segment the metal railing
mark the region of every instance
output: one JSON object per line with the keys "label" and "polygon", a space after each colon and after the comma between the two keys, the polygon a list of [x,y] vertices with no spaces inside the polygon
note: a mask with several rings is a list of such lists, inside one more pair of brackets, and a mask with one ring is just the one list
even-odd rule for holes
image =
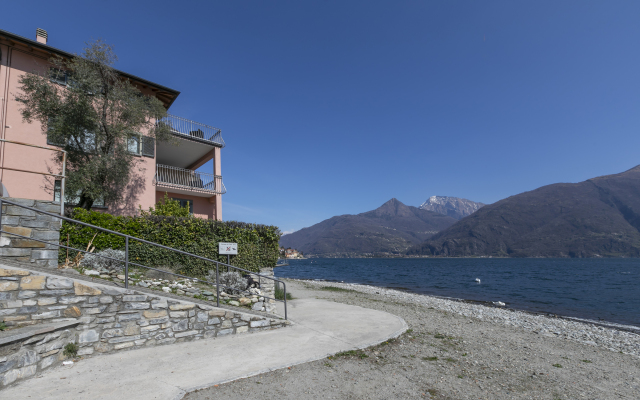
{"label": "metal railing", "polygon": [[156,172],[155,179],[158,186],[177,188],[184,188],[192,191],[215,194],[222,194],[226,193],[226,188],[222,181],[222,176],[176,167],[159,164],[156,164]]}
{"label": "metal railing", "polygon": [[[2,208],[5,203],[14,206],[35,212],[94,229],[121,237],[125,239],[125,259],[123,260],[110,257],[94,253],[90,253],[95,256],[114,261],[120,263],[124,263],[124,271],[125,275],[124,284],[125,288],[129,289],[129,265],[134,266],[191,280],[210,285],[216,287],[216,306],[220,307],[220,289],[232,289],[229,287],[220,283],[220,276],[221,266],[223,272],[232,270],[244,272],[250,276],[257,276],[259,280],[266,279],[274,281],[274,289],[278,284],[283,284],[283,291],[284,295],[283,300],[276,299],[274,290],[274,297],[265,296],[263,293],[259,295],[265,299],[280,301],[284,302],[284,318],[288,320],[287,309],[287,300],[286,283],[279,279],[250,271],[242,268],[176,249],[100,227],[55,214],[47,212],[4,199],[0,197],[0,233],[4,233],[13,237],[17,237],[55,246],[87,254],[91,251],[74,248],[57,243],[50,242],[43,240],[29,237],[14,233],[7,232],[2,229]],[[129,261],[130,241],[137,242],[153,246],[173,252],[215,264],[216,268],[216,281],[215,283],[205,279],[196,278],[159,269]]]}
{"label": "metal railing", "polygon": [[0,139],[0,142],[14,144],[53,151],[57,151],[62,153],[62,174],[55,174],[33,171],[19,169],[1,166],[0,165],[0,169],[43,175],[61,179],[60,194],[60,212],[62,216],[64,213],[64,202],[63,200],[65,195],[66,169],[66,164],[67,152],[64,150],[50,147],[46,146],[42,146],[26,143],[13,141],[4,139]]}
{"label": "metal railing", "polygon": [[224,147],[225,143],[221,135],[221,130],[217,128],[180,117],[169,114],[166,115],[168,116],[158,121],[158,124],[164,124],[168,125],[174,134],[192,139],[209,142],[212,144]]}

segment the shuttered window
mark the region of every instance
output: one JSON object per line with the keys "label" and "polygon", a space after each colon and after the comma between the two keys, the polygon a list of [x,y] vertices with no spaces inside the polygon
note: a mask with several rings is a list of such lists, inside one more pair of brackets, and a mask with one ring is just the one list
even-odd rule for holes
{"label": "shuttered window", "polygon": [[142,136],[142,155],[147,157],[151,157],[151,158],[155,157],[155,141],[153,137]]}

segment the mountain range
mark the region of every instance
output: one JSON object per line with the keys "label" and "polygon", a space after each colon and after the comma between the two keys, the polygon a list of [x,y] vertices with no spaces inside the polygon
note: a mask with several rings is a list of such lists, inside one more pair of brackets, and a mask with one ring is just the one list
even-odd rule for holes
{"label": "mountain range", "polygon": [[625,172],[594,178],[578,183],[559,183],[546,186],[510,197],[484,207],[434,236],[424,243],[409,250],[408,255],[542,257],[606,257],[617,256],[640,257],[640,165]]}
{"label": "mountain range", "polygon": [[444,196],[432,196],[418,208],[431,211],[446,215],[459,220],[473,213],[485,205],[485,204],[461,198]]}
{"label": "mountain range", "polygon": [[367,255],[385,256],[402,254],[408,249],[423,242],[438,232],[454,224],[457,220],[452,217],[427,210],[423,210],[416,207],[408,206],[393,198],[375,210],[355,215],[346,215],[336,216],[309,227],[281,237],[280,246],[294,248],[306,255],[311,255],[325,257],[349,257]]}

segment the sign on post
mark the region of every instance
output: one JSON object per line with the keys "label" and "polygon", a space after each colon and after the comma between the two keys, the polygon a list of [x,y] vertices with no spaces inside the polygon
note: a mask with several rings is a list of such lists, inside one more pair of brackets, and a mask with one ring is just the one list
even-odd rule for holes
{"label": "sign on post", "polygon": [[238,253],[238,248],[237,243],[231,243],[219,242],[219,254],[222,255],[226,254],[227,255],[237,255]]}

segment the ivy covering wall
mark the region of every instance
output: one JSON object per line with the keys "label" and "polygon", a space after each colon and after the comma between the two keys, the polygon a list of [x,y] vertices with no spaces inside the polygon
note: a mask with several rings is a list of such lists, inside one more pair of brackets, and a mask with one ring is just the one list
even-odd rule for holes
{"label": "ivy covering wall", "polygon": [[[136,217],[122,217],[78,208],[73,210],[71,217],[76,220],[191,253],[214,260],[227,263],[227,255],[218,255],[218,242],[238,242],[238,255],[231,255],[231,264],[257,273],[261,267],[274,267],[278,258],[280,232],[278,227],[231,221],[214,221],[191,217],[158,216],[148,214]],[[150,267],[166,269],[179,273],[195,277],[205,277],[209,270],[215,270],[215,264],[129,239],[129,261]],[[85,250],[91,241],[94,252],[109,248],[125,250],[125,239],[119,236],[98,231],[94,229],[65,221],[61,229],[60,242],[73,248]],[[63,264],[67,256],[67,250],[61,247],[58,260]],[[76,252],[70,252],[68,257],[74,257]]]}

